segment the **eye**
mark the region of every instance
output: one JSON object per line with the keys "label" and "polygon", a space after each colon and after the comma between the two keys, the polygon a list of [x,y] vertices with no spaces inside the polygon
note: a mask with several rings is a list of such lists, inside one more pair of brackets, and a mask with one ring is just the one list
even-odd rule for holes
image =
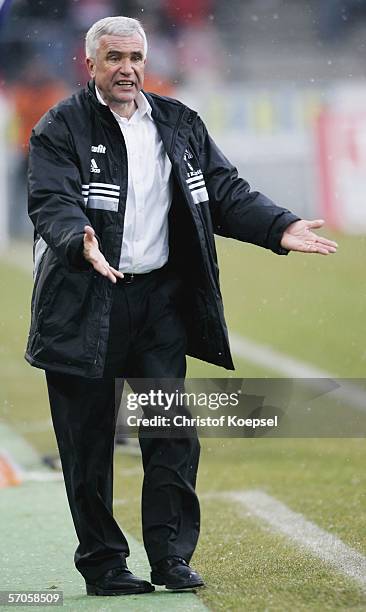
{"label": "eye", "polygon": [[119,61],[119,57],[116,55],[109,55],[107,59],[108,59],[109,62],[114,63]]}

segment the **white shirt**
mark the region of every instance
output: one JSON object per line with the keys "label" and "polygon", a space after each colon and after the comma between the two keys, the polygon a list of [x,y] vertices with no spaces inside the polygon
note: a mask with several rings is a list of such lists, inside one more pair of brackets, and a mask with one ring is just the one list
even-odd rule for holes
{"label": "white shirt", "polygon": [[[124,118],[111,110],[117,120],[126,144],[128,164],[128,185],[123,237],[119,268],[121,272],[136,273],[144,273],[161,267],[167,262],[169,253],[168,234],[168,214],[172,199],[172,167],[151,114],[152,108],[143,93],[139,92],[136,98],[137,109],[130,119]],[[96,92],[99,102],[105,104],[97,87]]]}

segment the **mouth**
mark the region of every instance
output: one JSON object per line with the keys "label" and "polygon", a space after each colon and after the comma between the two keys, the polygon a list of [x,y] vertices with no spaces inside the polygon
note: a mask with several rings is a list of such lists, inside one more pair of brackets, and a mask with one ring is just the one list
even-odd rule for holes
{"label": "mouth", "polygon": [[115,85],[124,89],[131,89],[134,85],[135,84],[131,81],[127,80],[120,80],[116,82]]}

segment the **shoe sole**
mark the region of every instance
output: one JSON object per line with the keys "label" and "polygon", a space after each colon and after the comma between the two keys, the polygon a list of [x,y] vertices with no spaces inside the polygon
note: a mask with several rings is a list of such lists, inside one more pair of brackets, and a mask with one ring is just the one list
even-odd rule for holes
{"label": "shoe sole", "polygon": [[206,585],[202,582],[194,584],[189,584],[178,586],[169,585],[165,585],[165,587],[167,590],[171,590],[176,591],[194,589],[199,588],[204,586]]}
{"label": "shoe sole", "polygon": [[92,585],[86,584],[86,591],[88,596],[119,596],[137,594],[141,594],[154,592],[155,588],[151,585],[151,588],[148,589],[144,588],[134,588],[127,590],[107,590],[101,589]]}
{"label": "shoe sole", "polygon": [[163,586],[167,589],[172,590],[183,590],[197,588],[205,586],[204,582],[202,581],[197,582],[193,583],[191,582],[185,583],[181,585],[166,584],[162,578],[158,575],[152,573],[151,576],[151,582],[156,585]]}

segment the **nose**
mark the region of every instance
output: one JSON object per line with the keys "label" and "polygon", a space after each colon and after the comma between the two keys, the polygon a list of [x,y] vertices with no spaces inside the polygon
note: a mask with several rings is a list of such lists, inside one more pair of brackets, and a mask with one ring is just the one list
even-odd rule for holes
{"label": "nose", "polygon": [[124,75],[130,75],[132,72],[132,67],[131,62],[129,58],[124,58],[123,60],[122,58],[119,67],[119,72]]}

